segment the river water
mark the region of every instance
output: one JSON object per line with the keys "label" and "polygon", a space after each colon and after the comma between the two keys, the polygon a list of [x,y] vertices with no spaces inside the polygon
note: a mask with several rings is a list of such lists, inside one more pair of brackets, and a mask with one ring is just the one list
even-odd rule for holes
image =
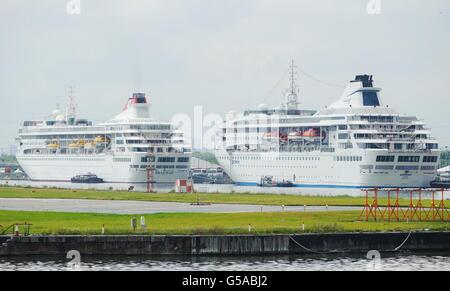
{"label": "river water", "polygon": [[399,253],[395,255],[381,255],[381,259],[370,260],[363,254],[356,254],[343,256],[335,255],[282,256],[250,257],[143,257],[112,256],[100,257],[82,257],[80,265],[71,265],[68,259],[61,257],[16,257],[0,258],[0,270],[11,271],[15,270],[42,271],[80,270],[89,271],[129,271],[138,270],[171,271],[306,271],[319,270],[330,271],[391,270],[396,271],[405,270],[422,271],[445,270],[450,271],[450,253],[414,254]]}
{"label": "river water", "polygon": [[[272,187],[268,188],[264,187],[248,186],[240,186],[229,184],[195,184],[194,188],[196,192],[205,193],[259,193],[282,194],[316,195],[331,196],[347,195],[352,196],[361,196],[366,195],[359,189],[331,189],[309,188],[286,188]],[[41,188],[46,187],[73,189],[111,190],[120,191],[128,191],[132,187],[133,191],[140,192],[147,192],[147,184],[106,183],[96,184],[76,184],[68,182],[38,182],[26,180],[0,180],[0,185],[4,185]],[[157,192],[169,192],[174,191],[174,184],[156,184],[153,189]],[[450,192],[448,189],[444,194],[445,199],[450,200]],[[426,192],[422,194],[424,198],[428,198],[431,194]],[[409,197],[409,193],[403,192],[400,196]],[[440,193],[436,193],[436,197],[440,197]],[[383,192],[378,195],[382,196]]]}

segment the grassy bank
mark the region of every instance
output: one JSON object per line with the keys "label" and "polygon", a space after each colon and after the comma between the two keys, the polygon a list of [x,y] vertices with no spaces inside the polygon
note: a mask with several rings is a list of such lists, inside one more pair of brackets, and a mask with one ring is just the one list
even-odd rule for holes
{"label": "grassy bank", "polygon": [[[249,223],[252,227],[252,233],[264,234],[273,233],[299,233],[303,222],[307,232],[349,232],[372,231],[404,231],[429,229],[430,230],[450,230],[450,223],[430,222],[416,222],[412,223],[394,222],[361,222],[357,221],[360,212],[350,211],[346,212],[308,213],[235,213],[231,214],[187,213],[159,214],[145,215],[148,228],[147,231],[135,233],[157,234],[247,234]],[[106,234],[129,234],[133,233],[130,229],[130,219],[135,216],[139,222],[140,215],[122,215],[100,214],[37,212],[15,211],[0,211],[0,224],[5,227],[15,223],[27,222],[32,224],[31,229],[31,234],[100,234],[102,225],[105,224]]]}
{"label": "grassy bank", "polygon": [[[185,194],[169,193],[144,193],[120,191],[79,190],[45,189],[11,187],[0,187],[0,198],[32,198],[55,199],[83,199],[106,200],[121,200],[144,201],[177,202],[191,203],[197,201],[216,204],[243,204],[301,206],[305,205],[312,206],[360,206],[364,205],[364,198],[360,197],[340,196],[335,197],[323,196],[309,196],[274,194],[266,194],[234,193],[230,194],[208,193]],[[409,205],[409,199],[400,199],[400,205],[405,206]],[[378,203],[382,206],[387,205],[387,199],[380,199]],[[430,206],[430,201],[424,201],[424,207]],[[447,208],[450,204],[448,203]]]}

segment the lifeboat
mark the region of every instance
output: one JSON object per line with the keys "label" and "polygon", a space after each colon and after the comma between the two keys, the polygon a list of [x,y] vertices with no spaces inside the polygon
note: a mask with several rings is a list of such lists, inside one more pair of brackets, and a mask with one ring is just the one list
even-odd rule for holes
{"label": "lifeboat", "polygon": [[303,137],[308,138],[313,138],[320,137],[320,131],[317,129],[309,129],[305,131],[304,131],[302,135]]}
{"label": "lifeboat", "polygon": [[47,147],[49,149],[57,149],[59,148],[59,144],[55,142],[48,144]]}
{"label": "lifeboat", "polygon": [[76,141],[72,143],[69,144],[69,148],[81,148],[85,146],[86,142],[83,140],[79,140],[77,141]]}
{"label": "lifeboat", "polygon": [[95,136],[94,143],[105,143],[106,141],[105,137],[101,136],[97,136],[96,138]]}

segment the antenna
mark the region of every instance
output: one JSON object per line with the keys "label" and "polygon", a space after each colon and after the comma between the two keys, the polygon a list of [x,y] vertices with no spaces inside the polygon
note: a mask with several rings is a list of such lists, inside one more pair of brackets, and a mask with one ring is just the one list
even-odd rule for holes
{"label": "antenna", "polygon": [[293,58],[290,67],[290,86],[289,91],[286,96],[286,105],[287,109],[297,109],[298,105],[298,96],[299,90],[296,83],[297,65],[296,67],[295,62]]}
{"label": "antenna", "polygon": [[294,60],[293,59],[290,67],[291,71],[290,81],[291,80],[290,88],[291,92],[289,93],[294,94],[295,94],[295,68],[296,68]]}
{"label": "antenna", "polygon": [[67,123],[68,121],[69,125],[73,125],[75,123],[76,115],[76,107],[75,98],[74,93],[75,95],[74,86],[69,86],[69,91],[68,93],[69,101],[67,109]]}

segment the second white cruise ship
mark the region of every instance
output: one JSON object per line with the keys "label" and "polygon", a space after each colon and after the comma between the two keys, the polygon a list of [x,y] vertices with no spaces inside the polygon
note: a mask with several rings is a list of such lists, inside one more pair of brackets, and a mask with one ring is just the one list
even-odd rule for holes
{"label": "second white cruise ship", "polygon": [[25,121],[20,128],[18,137],[19,151],[17,158],[20,165],[32,181],[70,181],[74,176],[92,174],[109,183],[174,183],[176,179],[187,179],[189,175],[191,154],[190,146],[184,139],[183,134],[168,122],[162,122],[150,116],[150,105],[147,101],[147,97],[142,93],[135,93],[128,100],[124,110],[110,121],[95,125],[86,119],[77,119],[73,105],[69,106],[65,116],[58,109],[45,119]]}
{"label": "second white cruise ship", "polygon": [[279,108],[272,109],[260,104],[259,109],[246,111],[242,114],[231,112],[220,131],[219,145],[215,151],[216,156],[221,165],[237,184],[243,186],[269,186],[278,185],[294,187],[332,189],[357,189],[371,187],[428,187],[435,178],[440,154],[437,143],[423,121],[413,116],[400,115],[396,110],[383,103],[380,94],[381,89],[373,86],[372,75],[359,75],[348,84],[339,100],[320,111],[304,110],[298,108],[298,89],[295,83],[293,64],[291,79],[291,85],[284,104]]}

